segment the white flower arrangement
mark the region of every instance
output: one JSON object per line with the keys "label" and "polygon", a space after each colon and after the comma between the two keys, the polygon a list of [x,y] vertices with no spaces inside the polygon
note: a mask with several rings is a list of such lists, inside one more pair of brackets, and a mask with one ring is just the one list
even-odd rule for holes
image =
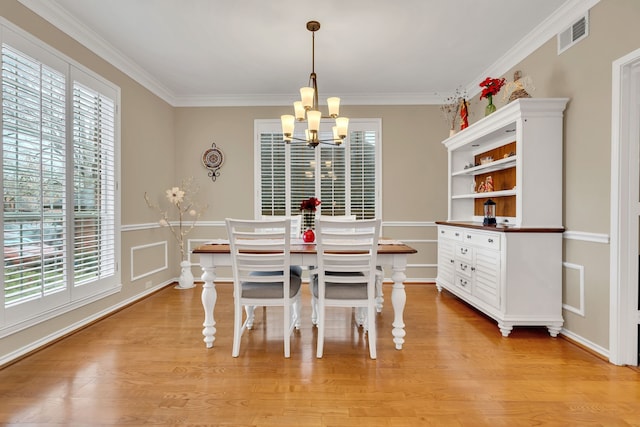
{"label": "white flower arrangement", "polygon": [[164,227],[169,227],[177,242],[180,250],[182,262],[186,260],[185,245],[185,238],[194,227],[197,221],[208,206],[200,208],[193,200],[193,196],[197,194],[198,188],[193,187],[193,177],[182,181],[181,187],[173,187],[165,191],[168,202],[176,209],[178,218],[177,224],[170,222],[170,209],[162,209],[157,205],[151,202],[147,193],[144,194],[144,199],[149,207],[158,211],[161,216],[158,224]]}

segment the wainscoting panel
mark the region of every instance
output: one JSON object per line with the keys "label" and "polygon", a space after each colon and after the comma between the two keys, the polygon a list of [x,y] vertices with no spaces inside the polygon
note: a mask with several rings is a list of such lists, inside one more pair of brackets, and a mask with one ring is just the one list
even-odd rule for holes
{"label": "wainscoting panel", "polygon": [[168,267],[168,250],[167,241],[160,241],[158,242],[136,246],[130,248],[131,282],[138,280],[145,277],[167,269]]}

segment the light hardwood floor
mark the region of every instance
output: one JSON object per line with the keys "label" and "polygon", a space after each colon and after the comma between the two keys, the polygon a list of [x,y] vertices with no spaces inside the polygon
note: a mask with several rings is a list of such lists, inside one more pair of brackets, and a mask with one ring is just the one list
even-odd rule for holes
{"label": "light hardwood floor", "polygon": [[255,329],[244,335],[239,358],[232,358],[232,285],[218,284],[217,338],[213,349],[205,349],[201,333],[203,317],[199,288],[188,290],[165,289],[0,371],[0,425],[126,426],[130,425],[183,426],[514,426],[640,426],[640,373],[634,368],[614,366],[562,338],[551,339],[544,328],[515,328],[510,337],[502,338],[495,323],[446,292],[439,294],[433,285],[407,285],[406,342],[403,351],[395,351],[390,335],[392,316],[389,285],[385,285],[386,304],[379,318],[378,360],[370,360],[362,332],[353,325],[350,310],[331,309],[323,360],[315,358],[315,328],[311,327],[308,290],[305,285],[302,329],[292,339],[291,359],[283,359],[280,312],[277,308],[257,309]]}

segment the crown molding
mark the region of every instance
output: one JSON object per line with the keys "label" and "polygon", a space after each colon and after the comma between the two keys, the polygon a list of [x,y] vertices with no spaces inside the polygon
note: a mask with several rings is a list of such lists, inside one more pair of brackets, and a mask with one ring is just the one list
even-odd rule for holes
{"label": "crown molding", "polygon": [[[86,47],[172,106],[176,107],[237,106],[268,106],[291,105],[291,96],[274,94],[256,95],[198,96],[178,96],[171,91],[131,59],[100,37],[88,27],[76,19],[54,1],[17,0],[22,4]],[[466,86],[466,92],[471,98],[480,92],[479,84],[487,75],[502,75],[541,46],[599,2],[601,0],[567,0],[560,8],[517,43],[504,55]],[[438,105],[442,103],[442,94],[432,93],[410,93],[376,94],[365,95],[345,94],[341,97],[343,105]]]}
{"label": "crown molding", "polygon": [[142,68],[136,63],[98,35],[84,24],[76,19],[54,1],[24,0],[17,0],[22,4],[63,32],[108,62],[169,104],[174,105],[174,96],[169,89]]}
{"label": "crown molding", "polygon": [[501,57],[466,86],[466,91],[470,98],[481,92],[479,85],[487,76],[502,76],[510,69],[530,55],[550,39],[569,26],[581,16],[587,12],[601,0],[567,0],[558,10],[535,28]]}

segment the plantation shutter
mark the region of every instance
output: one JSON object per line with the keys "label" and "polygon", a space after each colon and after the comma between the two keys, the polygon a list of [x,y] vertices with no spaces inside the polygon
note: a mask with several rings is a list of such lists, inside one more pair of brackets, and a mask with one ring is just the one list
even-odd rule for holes
{"label": "plantation shutter", "polygon": [[320,176],[320,195],[319,197],[322,202],[320,209],[322,215],[347,215],[347,199],[346,186],[347,182],[345,157],[346,147],[342,146],[335,147],[331,146],[319,146],[320,158],[319,170]]}
{"label": "plantation shutter", "polygon": [[[256,153],[259,153],[259,163],[256,168],[256,186],[259,190],[256,215],[300,215],[300,203],[305,199],[316,197],[323,201],[319,207],[320,213],[324,215],[356,215],[358,219],[374,218],[378,215],[379,203],[378,194],[380,162],[379,155],[379,121],[354,121],[353,129],[344,144],[337,146],[322,144],[312,149],[302,142],[287,144],[282,140],[279,122],[256,120]],[[330,138],[330,133],[321,133],[321,138]]]}
{"label": "plantation shutter", "polygon": [[73,93],[73,142],[74,164],[73,176],[74,194],[74,237],[73,241],[74,253],[74,285],[78,286],[90,282],[112,276],[116,271],[115,237],[115,194],[116,190],[115,171],[115,102],[101,93],[78,82],[74,82]]}
{"label": "plantation shutter", "polygon": [[262,215],[274,216],[275,215],[286,215],[286,187],[285,164],[285,146],[282,142],[282,134],[266,133],[259,134],[260,140],[260,175],[262,178],[260,182],[260,192],[262,197],[262,201],[260,211]]}
{"label": "plantation shutter", "polygon": [[3,133],[2,164],[3,175],[4,305],[8,307],[46,296],[65,289],[65,188],[66,183],[65,124],[65,75],[18,51],[3,43],[2,50],[2,126]]}
{"label": "plantation shutter", "polygon": [[350,132],[350,170],[351,180],[350,184],[351,214],[356,216],[359,219],[372,219],[376,217],[376,172],[375,168],[376,146],[376,135],[374,131],[364,131],[360,130]]}

